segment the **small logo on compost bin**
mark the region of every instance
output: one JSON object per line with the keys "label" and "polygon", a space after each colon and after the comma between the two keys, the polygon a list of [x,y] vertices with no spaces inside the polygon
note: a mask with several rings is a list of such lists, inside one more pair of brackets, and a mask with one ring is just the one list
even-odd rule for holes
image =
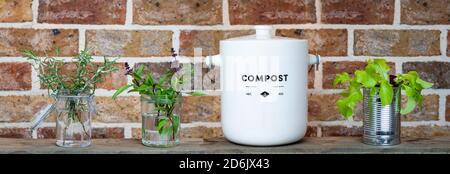
{"label": "small logo on compost bin", "polygon": [[261,96],[266,97],[270,94],[266,91],[263,92],[259,95],[263,95]]}

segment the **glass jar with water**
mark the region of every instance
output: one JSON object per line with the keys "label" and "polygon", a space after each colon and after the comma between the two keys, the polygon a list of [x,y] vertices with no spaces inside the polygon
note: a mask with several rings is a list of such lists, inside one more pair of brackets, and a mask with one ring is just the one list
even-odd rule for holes
{"label": "glass jar with water", "polygon": [[156,147],[170,147],[179,144],[180,120],[180,114],[182,102],[181,103],[182,99],[181,95],[141,95],[141,104],[142,126],[142,143],[147,146]]}

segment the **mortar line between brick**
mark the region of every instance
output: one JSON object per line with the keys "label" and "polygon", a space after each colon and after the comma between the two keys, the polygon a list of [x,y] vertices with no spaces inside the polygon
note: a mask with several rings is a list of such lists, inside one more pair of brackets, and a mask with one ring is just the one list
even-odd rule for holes
{"label": "mortar line between brick", "polygon": [[316,13],[316,22],[317,24],[321,24],[321,19],[322,9],[322,5],[321,0],[315,0],[315,5],[316,11],[315,15]]}
{"label": "mortar line between brick", "polygon": [[31,67],[31,91],[36,91],[40,89],[40,83],[39,83],[40,81],[38,77],[38,73],[37,70],[34,69],[32,65]]}
{"label": "mortar line between brick", "polygon": [[132,138],[132,128],[129,126],[124,126],[123,130],[124,128],[124,138]]}
{"label": "mortar line between brick", "polygon": [[440,41],[440,48],[441,54],[443,57],[448,59],[447,56],[446,51],[447,53],[447,42],[448,30],[442,29],[441,28]]}
{"label": "mortar line between brick", "polygon": [[[427,62],[431,61],[450,62],[450,60],[447,56],[439,55],[433,56],[385,56],[386,61],[395,62],[397,61],[402,62]],[[132,62],[147,63],[151,63],[170,62],[172,59],[172,57],[120,57],[119,62]],[[321,56],[321,62],[328,62],[351,61],[365,61],[369,58],[378,56],[344,56],[340,57],[332,56]],[[22,57],[0,57],[0,62],[30,62],[26,58]],[[179,56],[180,62],[184,63],[188,63],[192,62],[192,57]],[[103,56],[93,56],[95,62],[103,62]],[[70,57],[55,57],[59,59],[64,59],[64,61],[70,61],[74,60]]]}
{"label": "mortar line between brick", "polygon": [[84,29],[80,29],[78,30],[79,34],[79,51],[81,51],[85,49],[86,47],[86,30]]}
{"label": "mortar line between brick", "polygon": [[181,126],[183,128],[202,127],[201,126],[209,128],[212,128],[221,127],[221,123],[219,122],[194,122],[192,123],[182,123]]}
{"label": "mortar line between brick", "polygon": [[315,126],[317,130],[317,134],[316,132],[317,136],[318,137],[322,137],[322,127],[319,126]]}
{"label": "mortar line between brick", "polygon": [[400,0],[395,0],[394,10],[394,14],[393,25],[396,26],[400,25],[401,15],[401,4]]}
{"label": "mortar line between brick", "polygon": [[180,52],[180,39],[181,31],[179,30],[173,30],[172,41],[172,46],[179,54]]}
{"label": "mortar line between brick", "polygon": [[446,123],[445,113],[446,109],[446,95],[444,94],[439,94],[439,110],[438,114],[440,122],[445,123]]}
{"label": "mortar line between brick", "polygon": [[[342,126],[350,128],[351,127],[362,127],[362,121],[357,122],[353,121],[337,120],[339,121],[309,121],[308,126],[320,128],[322,127],[335,126]],[[92,128],[123,128],[125,133],[128,127],[131,134],[131,128],[141,128],[141,123],[100,123],[94,122],[92,124]],[[450,122],[445,122],[440,121],[404,121],[401,123],[402,127],[407,127],[428,126],[450,126]],[[194,123],[182,123],[180,127],[185,128],[204,127],[211,128],[221,128],[221,122],[196,122]],[[29,122],[20,122],[16,123],[0,123],[0,128],[29,128],[30,124]],[[56,127],[55,122],[44,122],[39,128],[51,127],[49,128]]]}
{"label": "mortar line between brick", "polygon": [[314,89],[321,90],[323,89],[323,63],[320,63],[318,69],[318,71],[315,71],[314,84]]}
{"label": "mortar line between brick", "polygon": [[222,22],[224,26],[230,26],[229,11],[229,5],[228,0],[222,0]]}
{"label": "mortar line between brick", "polygon": [[126,7],[126,11],[125,26],[129,26],[132,25],[133,15],[133,0],[127,0]]}
{"label": "mortar line between brick", "polygon": [[347,55],[350,56],[354,56],[354,29],[347,29]]}
{"label": "mortar line between brick", "polygon": [[[308,122],[308,126],[320,127],[335,126],[354,127],[361,127],[362,125],[362,121],[357,121],[359,122],[353,121],[339,120],[337,121],[310,121]],[[404,121],[400,123],[402,127],[408,127],[427,126],[450,126],[450,122],[432,121]]]}
{"label": "mortar line between brick", "polygon": [[403,70],[402,65],[403,67],[403,62],[401,61],[396,61],[395,64],[395,73],[398,74],[402,73]]}
{"label": "mortar line between brick", "polygon": [[[0,96],[35,96],[46,95],[48,94],[46,89],[40,89],[38,88],[34,90],[22,91],[0,91]],[[97,89],[95,92],[95,96],[98,97],[111,97],[115,92],[115,90]],[[220,91],[214,90],[216,91],[210,90],[203,90],[202,92],[209,96],[220,96]],[[130,97],[134,96],[135,97],[139,97],[140,95],[136,93],[124,93],[119,96],[120,97]],[[181,92],[192,92],[192,90],[184,90]],[[131,78],[128,78],[128,83],[131,83]]]}
{"label": "mortar line between brick", "polygon": [[[130,132],[132,128],[139,128],[141,127],[141,123],[109,123],[97,122],[93,122],[92,124],[92,128],[124,128],[124,132],[126,128],[130,128]],[[181,127],[184,128],[201,127],[201,126],[209,128],[214,128],[221,127],[221,123],[219,122],[193,122],[191,123],[181,123]],[[29,128],[30,124],[29,122],[19,122],[11,123],[4,122],[0,123],[0,128]],[[46,122],[41,125],[40,124],[39,128],[48,127],[56,127],[55,122]]]}
{"label": "mortar line between brick", "polygon": [[32,16],[33,14],[32,18],[32,22],[33,24],[37,24],[38,22],[38,12],[39,0],[33,0],[32,3]]}
{"label": "mortar line between brick", "polygon": [[[43,89],[35,89],[37,90],[21,91],[0,91],[0,96],[30,96],[47,95],[47,90]],[[341,93],[344,89],[319,89],[315,88],[317,89],[308,89],[308,94],[337,94]],[[431,95],[435,94],[446,95],[450,95],[450,89],[426,89],[421,92],[425,95]],[[97,97],[109,97],[113,95],[115,91],[116,90],[97,89],[95,93],[96,98]],[[201,92],[205,92],[208,96],[220,96],[222,91],[218,90],[205,90]],[[133,93],[123,93],[120,97],[139,97],[139,94]],[[186,90],[182,92],[189,92],[189,90]],[[130,78],[129,81],[131,81]]]}
{"label": "mortar line between brick", "polygon": [[[141,25],[137,24],[123,25],[98,25],[94,24],[90,25],[78,24],[57,24],[39,23],[33,24],[33,22],[25,22],[23,23],[0,23],[0,28],[22,28],[45,29],[81,29],[79,28],[88,29],[121,30],[176,30],[174,29],[183,30],[240,30],[253,29],[255,25],[186,25]],[[408,25],[404,24],[398,25],[387,25],[383,24],[367,25],[357,25],[335,24],[275,24],[274,27],[286,29],[293,29],[297,28],[308,29],[369,29],[392,30],[406,30],[410,29],[423,30],[435,30],[450,29],[450,25]]]}
{"label": "mortar line between brick", "polygon": [[38,139],[37,132],[37,130],[32,130],[32,135],[31,133],[32,139]]}
{"label": "mortar line between brick", "polygon": [[409,57],[405,56],[397,56],[399,57],[393,56],[357,56],[337,57],[322,57],[322,62],[330,62],[349,61],[365,61],[370,58],[377,57],[382,57],[388,61],[391,62],[397,62],[395,61],[404,62],[426,62],[433,61],[450,62],[450,59],[441,55],[437,55],[439,56],[413,56]]}

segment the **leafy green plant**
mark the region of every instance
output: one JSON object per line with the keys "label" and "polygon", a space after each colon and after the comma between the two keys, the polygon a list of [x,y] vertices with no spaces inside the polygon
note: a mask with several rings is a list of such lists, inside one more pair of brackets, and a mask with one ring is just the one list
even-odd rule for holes
{"label": "leafy green plant", "polygon": [[339,112],[347,119],[353,115],[354,109],[359,101],[363,99],[363,95],[360,88],[365,88],[369,89],[371,95],[379,94],[381,102],[383,106],[388,105],[392,102],[394,94],[393,87],[398,87],[405,92],[407,99],[406,107],[401,109],[401,114],[407,114],[413,111],[417,104],[422,104],[423,98],[421,91],[427,88],[431,88],[433,84],[420,79],[418,73],[415,71],[411,71],[405,74],[389,75],[390,68],[384,59],[369,59],[367,63],[368,63],[364,70],[355,70],[354,77],[350,77],[346,72],[337,74],[333,83],[333,87],[339,84],[348,84],[348,86],[341,94],[343,97],[336,102]]}
{"label": "leafy green plant", "polygon": [[[119,70],[115,65],[117,60],[110,60],[105,57],[103,62],[99,65],[95,64],[91,55],[88,51],[84,50],[74,57],[72,62],[66,62],[62,59],[46,56],[41,58],[36,56],[32,51],[28,50],[23,52],[23,56],[32,61],[33,62],[33,66],[38,72],[38,76],[42,84],[47,88],[49,93],[59,94],[62,92],[72,95],[76,95],[84,93],[92,94],[95,92],[97,83],[101,82],[105,79],[101,76]],[[64,67],[70,63],[75,64],[76,68],[75,72],[66,74],[62,72]],[[59,56],[59,50],[55,51]]]}
{"label": "leafy green plant", "polygon": [[[171,63],[171,68],[159,78],[154,78],[152,72],[144,73],[144,65],[140,65],[137,69],[130,68],[127,62],[125,63],[126,75],[133,77],[132,83],[123,86],[117,90],[113,96],[113,100],[122,93],[131,88],[127,93],[136,92],[142,95],[146,95],[154,102],[157,115],[157,119],[155,127],[160,135],[172,135],[173,140],[179,129],[180,116],[173,113],[176,104],[182,96],[178,88],[180,85],[184,84],[184,74],[180,75],[176,74],[181,68],[177,59],[176,60],[177,55],[172,47],[172,55],[174,59]],[[206,94],[199,92],[190,92],[190,96],[201,96]]]}
{"label": "leafy green plant", "polygon": [[[23,51],[23,56],[33,62],[33,66],[38,72],[38,77],[42,85],[46,87],[49,93],[56,97],[63,95],[67,96],[88,95],[94,94],[98,83],[104,80],[103,76],[118,70],[115,66],[116,62],[116,59],[110,60],[105,57],[103,62],[99,64],[94,63],[91,55],[88,51],[84,50],[74,57],[72,62],[67,62],[62,59],[47,56],[41,57],[36,56],[31,50]],[[80,112],[88,110],[86,103],[78,100],[72,100],[68,98],[65,102],[65,109],[67,111],[69,122],[65,129],[69,126],[71,122],[80,122],[86,135],[88,135],[84,125],[81,120]],[[75,72],[63,73],[64,69],[69,63],[74,64],[76,68]],[[56,55],[59,55],[59,49],[56,50]]]}

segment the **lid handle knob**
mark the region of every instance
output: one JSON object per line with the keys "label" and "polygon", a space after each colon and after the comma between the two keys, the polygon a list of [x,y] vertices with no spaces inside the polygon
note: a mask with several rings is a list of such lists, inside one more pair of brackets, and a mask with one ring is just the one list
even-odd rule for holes
{"label": "lid handle knob", "polygon": [[270,39],[272,34],[271,31],[272,33],[272,27],[267,25],[261,25],[259,26],[255,26],[256,34],[256,38],[259,39]]}

